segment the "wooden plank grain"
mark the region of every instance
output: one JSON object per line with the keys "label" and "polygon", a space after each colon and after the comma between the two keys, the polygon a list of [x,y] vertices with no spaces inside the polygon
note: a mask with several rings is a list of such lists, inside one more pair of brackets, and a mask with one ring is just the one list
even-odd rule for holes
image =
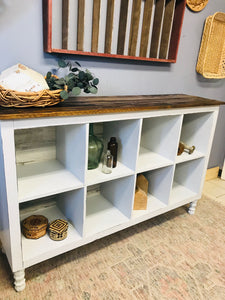
{"label": "wooden plank grain", "polygon": [[77,50],[82,51],[83,51],[84,35],[84,20],[85,4],[85,0],[78,0],[78,16],[77,33]]}
{"label": "wooden plank grain", "polygon": [[140,56],[142,57],[146,57],[147,53],[147,49],[149,40],[150,27],[152,14],[153,5],[154,1],[152,0],[146,0],[144,5],[144,9],[143,20],[141,37],[140,52]]}
{"label": "wooden plank grain", "polygon": [[49,52],[53,51],[52,50],[52,0],[42,0],[42,4],[43,22],[43,37],[44,47],[44,51]]}
{"label": "wooden plank grain", "polygon": [[69,21],[69,0],[63,0],[62,3],[62,49],[68,49],[68,33],[69,27],[68,29]]}
{"label": "wooden plank grain", "polygon": [[139,24],[141,8],[141,4],[142,0],[135,0],[134,2],[133,0],[132,12],[130,29],[129,44],[128,51],[128,55],[132,56],[136,56],[136,51],[138,35]]}
{"label": "wooden plank grain", "polygon": [[121,0],[120,12],[119,23],[118,39],[117,48],[117,53],[122,55],[123,53],[124,55],[125,39],[126,32],[127,20],[128,6],[129,0]]}
{"label": "wooden plank grain", "polygon": [[51,107],[39,108],[8,108],[0,107],[0,120],[15,119],[40,118],[41,117],[56,117],[97,114],[109,113],[128,112],[146,111],[150,110],[182,108],[198,107],[218,105],[224,104],[224,102],[199,97],[180,94],[171,94],[169,95],[144,95],[122,96],[80,97],[70,98],[66,101]]}
{"label": "wooden plank grain", "polygon": [[92,28],[92,47],[91,45],[92,52],[98,52],[98,48],[99,30],[100,14],[100,10],[101,0],[93,0],[93,11]]}
{"label": "wooden plank grain", "polygon": [[108,0],[107,3],[107,16],[106,23],[105,40],[105,45],[104,52],[107,53],[111,53],[112,36],[113,28],[113,23],[114,5],[114,0]]}
{"label": "wooden plank grain", "polygon": [[170,44],[168,59],[172,58],[173,57],[176,61],[178,51],[178,47],[180,39],[182,26],[184,15],[186,3],[186,0],[176,0],[175,10],[174,15],[174,19],[172,29]]}
{"label": "wooden plank grain", "polygon": [[159,46],[161,33],[163,16],[164,12],[165,2],[165,0],[156,0],[155,7],[154,19],[153,24],[152,35],[150,51],[150,57],[152,57],[156,58],[158,55]]}
{"label": "wooden plank grain", "polygon": [[175,5],[176,0],[166,0],[165,10],[163,24],[161,39],[159,55],[159,58],[167,58],[168,53],[169,49],[170,39],[173,21]]}

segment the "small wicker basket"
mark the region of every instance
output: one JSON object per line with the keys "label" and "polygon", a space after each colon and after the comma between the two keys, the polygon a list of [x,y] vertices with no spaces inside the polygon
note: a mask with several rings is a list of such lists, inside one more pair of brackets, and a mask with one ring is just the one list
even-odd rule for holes
{"label": "small wicker basket", "polygon": [[26,238],[31,239],[37,239],[45,235],[48,224],[48,219],[45,217],[41,215],[32,215],[22,221],[22,232]]}
{"label": "small wicker basket", "polygon": [[187,0],[187,6],[192,10],[196,12],[198,12],[205,8],[205,7],[208,3],[208,0]]}
{"label": "small wicker basket", "polygon": [[58,220],[55,220],[49,224],[49,235],[52,240],[59,241],[65,239],[67,236],[68,222],[64,220],[60,219],[56,219]]}
{"label": "small wicker basket", "polygon": [[196,68],[196,71],[201,74],[206,78],[225,78],[225,13],[218,12],[211,16],[207,17],[205,24],[203,35]]}
{"label": "small wicker basket", "polygon": [[60,96],[61,89],[55,90],[47,90],[47,89],[37,92],[19,92],[12,90],[8,90],[1,86],[0,87],[0,106],[7,107],[25,108],[26,107],[39,107],[52,106],[57,104],[63,100]]}

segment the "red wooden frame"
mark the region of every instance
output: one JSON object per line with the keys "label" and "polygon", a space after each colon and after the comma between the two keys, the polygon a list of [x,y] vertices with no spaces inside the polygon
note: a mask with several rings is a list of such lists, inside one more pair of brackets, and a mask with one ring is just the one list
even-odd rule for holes
{"label": "red wooden frame", "polygon": [[44,47],[44,51],[50,53],[55,53],[70,54],[99,57],[114,58],[133,60],[144,61],[163,62],[172,63],[176,62],[181,33],[186,3],[186,0],[177,0],[175,9],[173,25],[172,29],[170,46],[169,50],[168,59],[154,58],[141,57],[124,55],[116,54],[100,53],[79,51],[74,50],[60,49],[56,49],[52,48],[52,0],[43,0],[43,27]]}

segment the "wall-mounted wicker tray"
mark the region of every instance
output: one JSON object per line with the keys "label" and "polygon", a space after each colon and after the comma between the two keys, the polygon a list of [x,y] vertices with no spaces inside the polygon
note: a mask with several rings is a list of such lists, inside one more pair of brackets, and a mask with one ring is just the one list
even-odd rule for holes
{"label": "wall-mounted wicker tray", "polygon": [[225,13],[218,12],[211,16],[207,17],[202,38],[197,65],[196,67],[196,71],[201,74],[206,78],[225,78]]}

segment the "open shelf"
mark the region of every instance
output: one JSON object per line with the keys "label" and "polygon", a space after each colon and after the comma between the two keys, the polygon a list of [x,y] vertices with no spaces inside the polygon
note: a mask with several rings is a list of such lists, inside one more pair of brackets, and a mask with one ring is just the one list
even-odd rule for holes
{"label": "open shelf", "polygon": [[176,157],[176,164],[182,163],[183,162],[193,160],[204,157],[205,155],[203,153],[196,150],[193,150],[195,151],[191,154],[186,153],[188,152],[184,152],[180,155]]}
{"label": "open shelf", "polygon": [[43,215],[48,219],[49,223],[54,220],[58,219],[62,219],[67,220],[69,225],[66,239],[59,241],[55,241],[49,238],[48,233],[42,237],[38,239],[29,239],[25,238],[22,233],[22,248],[24,264],[29,266],[30,264],[37,263],[40,259],[40,257],[50,258],[56,255],[55,253],[62,253],[66,251],[70,250],[70,245],[74,244],[82,239],[83,232],[84,210],[84,193],[83,189],[65,193],[64,193],[51,198],[39,199],[40,200],[38,204],[32,204],[35,202],[27,202],[21,205],[20,210],[20,221],[33,214],[38,215]]}
{"label": "open shelf", "polygon": [[213,121],[213,112],[207,112],[205,113],[199,113],[185,114],[183,118],[183,122],[181,131],[180,140],[189,146],[195,146],[194,152],[190,155],[184,152],[179,156],[177,157],[176,162],[179,162],[187,160],[194,159],[204,156],[208,152],[209,141],[211,136],[211,132]]}
{"label": "open shelf", "polygon": [[103,173],[102,170],[102,163],[100,163],[98,168],[97,169],[89,170],[87,171],[86,178],[86,185],[90,185],[115,179],[127,176],[134,174],[134,171],[130,169],[121,163],[122,162],[117,161],[117,165],[114,169],[113,167],[112,173],[108,174]]}
{"label": "open shelf", "polygon": [[103,231],[121,224],[128,221],[131,216],[133,194],[134,190],[134,176],[129,176],[117,180],[113,180],[108,182],[102,183],[98,186],[97,191],[90,189],[93,187],[90,187],[87,193],[86,208],[85,231],[85,236],[91,236]]}
{"label": "open shelf", "polygon": [[91,236],[97,233],[118,225],[127,221],[128,221],[128,218],[108,200],[100,194],[96,193],[97,194],[91,194],[93,195],[87,197],[86,223],[85,224],[86,232],[86,236]]}
{"label": "open shelf", "polygon": [[[86,127],[85,125],[69,125],[65,126],[58,126],[39,128],[24,129],[15,131],[15,143],[17,168],[18,188],[18,199],[20,203],[31,200],[82,187],[84,182],[85,165]],[[30,138],[25,138],[27,136]]]}
{"label": "open shelf", "polygon": [[152,170],[158,168],[171,165],[173,164],[173,161],[168,159],[157,153],[153,152],[146,148],[142,147],[140,147],[139,152],[138,163],[138,167],[137,165],[138,172],[143,172],[148,170]]}
{"label": "open shelf", "polygon": [[193,197],[197,195],[197,193],[192,191],[183,185],[180,184],[174,181],[170,197],[170,203],[171,205],[185,200]]}
{"label": "open shelf", "polygon": [[113,168],[113,172],[109,175],[103,174],[101,171],[101,164],[98,168],[91,170],[87,170],[86,175],[86,181],[87,185],[94,184],[99,182],[133,174],[135,170],[136,166],[140,126],[140,120],[127,120],[123,121],[114,121],[98,123],[93,124],[94,131],[94,135],[98,136],[102,140],[104,145],[103,154],[107,151],[107,145],[111,137],[115,137],[117,141],[118,145],[117,160],[117,167]]}
{"label": "open shelf", "polygon": [[173,185],[172,190],[170,196],[169,204],[172,205],[192,198],[200,193],[201,183],[203,179],[204,162],[205,158],[200,158],[198,159],[181,163],[176,165],[175,169]]}
{"label": "open shelf", "polygon": [[72,173],[65,169],[63,165],[56,160],[47,161],[22,165],[18,165],[17,169],[18,183],[18,195],[19,203],[54,194],[75,189],[82,187],[82,182],[77,179]]}
{"label": "open shelf", "polygon": [[143,174],[148,181],[148,188],[147,209],[145,210],[133,210],[132,213],[132,218],[138,218],[142,216],[149,215],[153,214],[154,212],[159,211],[164,208],[168,205],[169,198],[169,194],[171,189],[173,173],[173,166],[169,166],[169,167],[160,168],[155,170],[143,173]]}
{"label": "open shelf", "polygon": [[157,117],[151,118],[147,118],[143,119],[141,134],[141,139],[138,159],[137,164],[137,171],[141,172],[173,164],[176,156],[177,150],[177,145],[179,137],[182,117],[180,115],[178,116]]}

